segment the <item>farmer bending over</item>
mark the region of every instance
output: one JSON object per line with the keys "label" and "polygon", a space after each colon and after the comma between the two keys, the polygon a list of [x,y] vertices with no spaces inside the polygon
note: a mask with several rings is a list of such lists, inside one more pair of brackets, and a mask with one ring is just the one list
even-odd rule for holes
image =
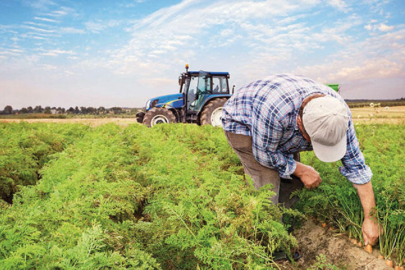
{"label": "farmer bending over", "polygon": [[228,100],[224,106],[222,120],[225,134],[229,143],[241,160],[245,171],[253,180],[253,184],[257,189],[267,184],[272,184],[275,195],[271,199],[275,204],[283,202],[287,208],[291,206],[289,199],[291,192],[303,186],[309,189],[317,187],[322,180],[318,172],[313,168],[299,162],[299,152],[313,150],[315,154],[321,161],[328,162],[342,161],[343,166],[339,168],[341,174],[349,180],[357,191],[364,211],[364,218],[362,229],[365,244],[376,244],[379,234],[378,225],[371,217],[371,210],[376,205],[371,181],[372,173],[369,167],[365,163],[364,157],[359,148],[359,143],[356,137],[350,110],[341,96],[327,86],[304,77],[287,74],[280,74],[253,82],[242,88]]}

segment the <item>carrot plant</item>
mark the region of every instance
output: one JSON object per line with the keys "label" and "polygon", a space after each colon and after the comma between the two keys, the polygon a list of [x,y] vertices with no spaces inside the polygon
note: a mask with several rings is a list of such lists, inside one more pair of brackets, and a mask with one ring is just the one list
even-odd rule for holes
{"label": "carrot plant", "polygon": [[[405,256],[404,244],[405,200],[405,169],[404,165],[405,147],[405,130],[402,125],[382,125],[356,125],[356,131],[362,152],[373,173],[372,181],[377,204],[374,214],[384,229],[384,234],[380,235],[379,245],[381,254],[389,258],[394,257],[399,265]],[[363,217],[363,212],[360,201],[355,190],[349,182],[339,174],[338,169],[340,162],[328,164],[322,163],[316,159],[313,153],[305,153],[302,158],[304,162],[314,167],[319,171],[323,181],[317,190],[304,190],[295,193],[301,198],[299,209],[308,214],[337,225],[341,232],[346,232],[349,236],[363,242],[361,228]]]}
{"label": "carrot plant", "polygon": [[224,138],[223,131],[208,126],[202,127],[187,125],[161,125],[150,129],[142,130],[134,126],[127,128],[128,137],[134,141],[131,145],[142,145],[133,147],[135,152],[143,163],[138,172],[145,183],[153,186],[154,190],[145,207],[144,212],[148,218],[136,224],[139,238],[143,238],[148,252],[155,254],[164,268],[209,268],[214,269],[238,267],[273,266],[272,254],[277,250],[287,250],[296,245],[295,239],[287,233],[280,221],[281,213],[279,208],[271,204],[269,199],[273,193],[266,187],[258,191],[245,184],[242,175],[236,173],[241,171],[241,165]]}
{"label": "carrot plant", "polygon": [[153,257],[140,249],[142,245],[134,238],[133,227],[136,220],[134,213],[139,210],[149,191],[148,187],[142,187],[130,172],[136,164],[136,157],[131,154],[121,138],[121,128],[111,125],[88,131],[84,137],[69,146],[62,152],[54,155],[41,171],[42,177],[35,186],[23,187],[14,197],[13,205],[0,210],[0,264],[3,269],[31,269],[35,268],[46,269],[70,269],[77,268],[86,269],[109,268],[122,268],[158,269],[159,265]]}
{"label": "carrot plant", "polygon": [[[283,214],[300,217],[301,213],[296,210],[281,209],[271,203],[269,198],[273,195],[268,186],[258,190],[245,183],[242,164],[229,146],[221,129],[208,126],[184,125],[160,125],[150,128],[135,124],[124,128],[111,124],[93,128],[82,125],[32,124],[0,124],[0,182],[3,194],[14,194],[13,205],[0,200],[0,264],[3,269],[77,269],[125,268],[148,269],[272,269],[277,267],[273,260],[273,253],[283,250],[287,252],[297,244],[296,239],[288,233],[280,220]],[[361,148],[374,174],[373,181],[377,205],[375,213],[386,232],[380,240],[382,252],[400,264],[404,257],[404,220],[405,186],[403,160],[405,135],[402,126],[357,126]],[[360,240],[363,215],[359,199],[352,185],[338,173],[339,163],[321,163],[310,152],[302,155],[304,162],[316,168],[324,179],[318,189],[295,192],[301,199],[297,209],[332,225]]]}
{"label": "carrot plant", "polygon": [[[258,191],[245,183],[240,162],[229,146],[221,129],[188,125],[163,125],[148,129],[140,125],[133,125],[125,128],[114,125],[105,125],[97,128],[88,128],[81,137],[66,145],[62,151],[50,155],[38,173],[42,176],[35,185],[23,187],[15,194],[12,206],[0,206],[0,263],[3,269],[35,268],[42,269],[87,269],[110,268],[171,269],[275,268],[273,252],[283,250],[289,252],[296,244],[296,239],[290,235],[280,221],[283,212],[268,199],[273,195],[267,186]],[[295,211],[290,211],[289,215],[300,215]]]}
{"label": "carrot plant", "polygon": [[23,122],[21,123],[4,123],[0,124],[0,199],[4,200],[10,203],[12,202],[12,195],[19,190],[19,186],[34,185],[40,177],[39,170],[50,158],[52,154],[63,151],[64,148],[82,135],[87,130],[86,126],[69,124],[63,125],[29,124]]}

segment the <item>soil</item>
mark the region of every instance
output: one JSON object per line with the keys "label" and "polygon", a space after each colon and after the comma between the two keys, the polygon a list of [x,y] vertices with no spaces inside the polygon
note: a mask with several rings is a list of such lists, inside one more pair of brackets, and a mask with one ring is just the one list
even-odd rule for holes
{"label": "soil", "polygon": [[329,227],[324,228],[321,226],[316,224],[311,220],[307,220],[300,229],[294,232],[294,234],[298,242],[299,248],[303,256],[294,265],[290,263],[286,262],[279,264],[280,269],[331,269],[326,267],[320,268],[311,268],[317,261],[317,255],[324,254],[326,258],[326,264],[331,264],[340,269],[355,270],[387,270],[394,269],[385,265],[385,261],[378,258],[379,251],[375,248],[371,254],[364,250],[364,247],[361,248],[356,246],[349,241],[348,237],[328,228]]}

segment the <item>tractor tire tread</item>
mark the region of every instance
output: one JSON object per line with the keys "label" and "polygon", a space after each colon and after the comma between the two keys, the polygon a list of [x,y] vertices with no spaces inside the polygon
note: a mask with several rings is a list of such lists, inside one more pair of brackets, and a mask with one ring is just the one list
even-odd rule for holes
{"label": "tractor tire tread", "polygon": [[200,124],[203,125],[211,125],[211,118],[210,113],[212,113],[217,107],[222,106],[223,106],[228,99],[226,98],[216,98],[216,99],[209,101],[210,102],[206,105],[201,113],[200,120]]}
{"label": "tractor tire tread", "polygon": [[155,107],[146,112],[145,115],[143,119],[143,124],[149,127],[152,127],[153,125],[152,121],[155,116],[161,115],[165,116],[168,120],[168,123],[177,123],[176,117],[175,116],[171,110],[161,107]]}

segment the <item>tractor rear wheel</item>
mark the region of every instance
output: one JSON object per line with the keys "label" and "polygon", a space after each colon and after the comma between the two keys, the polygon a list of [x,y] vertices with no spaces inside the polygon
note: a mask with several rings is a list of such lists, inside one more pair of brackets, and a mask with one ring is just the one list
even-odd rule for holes
{"label": "tractor rear wheel", "polygon": [[177,123],[176,118],[172,111],[169,110],[165,108],[159,107],[160,108],[156,107],[145,113],[145,115],[143,119],[143,124],[149,127],[151,127],[157,124],[168,123]]}
{"label": "tractor rear wheel", "polygon": [[226,98],[219,98],[211,101],[205,106],[201,114],[200,120],[200,124],[203,125],[210,125],[215,126],[222,127],[222,109],[227,100]]}

